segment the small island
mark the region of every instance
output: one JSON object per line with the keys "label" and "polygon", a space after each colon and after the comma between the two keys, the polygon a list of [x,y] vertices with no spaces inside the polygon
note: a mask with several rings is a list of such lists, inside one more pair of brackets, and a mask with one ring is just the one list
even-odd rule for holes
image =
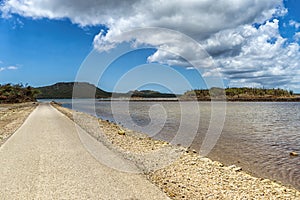
{"label": "small island", "polygon": [[182,100],[189,100],[208,101],[212,100],[241,101],[284,101],[282,102],[289,101],[300,101],[300,95],[297,95],[290,91],[278,88],[276,89],[254,88],[245,87],[241,88],[228,88],[224,89],[215,87],[209,90],[207,89],[203,89],[191,90],[184,93],[180,98]]}

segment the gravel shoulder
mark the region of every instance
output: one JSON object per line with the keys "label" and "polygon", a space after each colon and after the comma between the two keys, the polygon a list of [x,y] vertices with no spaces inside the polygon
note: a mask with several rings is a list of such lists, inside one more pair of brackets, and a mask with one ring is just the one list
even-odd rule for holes
{"label": "gravel shoulder", "polygon": [[36,108],[38,104],[34,102],[34,103],[29,102],[31,103],[10,104],[0,104],[0,146],[21,126],[32,111]]}
{"label": "gravel shoulder", "polygon": [[183,147],[174,146],[164,141],[153,140],[144,134],[133,131],[112,123],[99,119],[90,115],[65,108],[57,104],[52,104],[54,107],[74,121],[91,135],[98,140],[105,144],[108,148],[121,154],[126,158],[132,161],[146,174],[148,178],[166,193],[171,199],[254,199],[300,199],[300,192],[292,187],[285,186],[280,183],[271,180],[254,177],[246,173],[239,167],[234,165],[230,166],[225,166],[221,163],[199,155],[198,153],[187,149]]}

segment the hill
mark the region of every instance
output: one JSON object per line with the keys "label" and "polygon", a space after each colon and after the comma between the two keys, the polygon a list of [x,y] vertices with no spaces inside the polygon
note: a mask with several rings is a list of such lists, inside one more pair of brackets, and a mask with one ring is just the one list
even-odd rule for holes
{"label": "hill", "polygon": [[[104,91],[93,85],[89,83],[83,82],[61,82],[53,85],[35,88],[40,92],[37,97],[37,98],[42,99],[69,99],[73,97],[73,89],[75,85],[77,93],[75,98],[110,98],[112,95],[112,93]],[[114,93],[112,97],[121,98],[172,98],[177,96],[173,94],[171,94],[161,93],[156,91],[148,90],[140,90],[142,91],[134,90],[136,91],[131,91],[127,93]]]}
{"label": "hill", "polygon": [[40,91],[40,94],[36,96],[38,97],[36,98],[45,99],[60,99],[64,98],[68,99],[73,97],[73,91],[74,85],[76,88],[76,97],[74,98],[107,98],[111,97],[111,93],[102,90],[92,84],[84,82],[61,82],[53,85],[35,88]]}
{"label": "hill", "polygon": [[161,93],[157,91],[149,90],[139,90],[141,91],[136,90],[135,91],[131,91],[125,94],[125,96],[128,96],[132,98],[176,98],[176,95],[174,94],[165,93]]}

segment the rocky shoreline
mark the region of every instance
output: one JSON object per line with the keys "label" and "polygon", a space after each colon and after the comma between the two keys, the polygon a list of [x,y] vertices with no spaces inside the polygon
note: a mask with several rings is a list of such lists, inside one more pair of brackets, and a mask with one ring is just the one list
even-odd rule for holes
{"label": "rocky shoreline", "polygon": [[105,144],[110,149],[119,153],[126,158],[132,161],[145,173],[149,180],[153,182],[173,199],[300,199],[300,192],[292,187],[285,186],[277,182],[271,180],[254,177],[246,173],[239,166],[224,166],[223,164],[201,156],[196,152],[183,147],[174,146],[166,142],[155,140],[141,133],[136,132],[107,121],[99,119],[88,114],[75,111],[62,107],[58,104],[52,103],[53,106],[68,117],[73,120],[82,128],[98,140]]}
{"label": "rocky shoreline", "polygon": [[36,108],[37,104],[38,103],[32,102],[27,102],[29,103],[9,104],[0,104],[0,146],[21,126],[32,111]]}

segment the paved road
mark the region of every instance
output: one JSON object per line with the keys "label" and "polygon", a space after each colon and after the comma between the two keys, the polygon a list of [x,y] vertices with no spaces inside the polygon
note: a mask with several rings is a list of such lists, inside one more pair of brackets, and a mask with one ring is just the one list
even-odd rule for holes
{"label": "paved road", "polygon": [[[0,148],[0,199],[103,199],[168,199],[167,196],[151,183],[142,175],[117,171],[100,163],[84,148],[78,135],[74,123],[48,104],[40,104],[31,114],[19,130],[4,144]],[[134,166],[106,149],[99,143],[99,149],[103,149],[106,154],[101,156],[108,159],[114,158],[114,161],[121,164],[125,169],[135,171]],[[81,132],[81,136],[87,133]],[[85,138],[89,138],[86,134]]]}

